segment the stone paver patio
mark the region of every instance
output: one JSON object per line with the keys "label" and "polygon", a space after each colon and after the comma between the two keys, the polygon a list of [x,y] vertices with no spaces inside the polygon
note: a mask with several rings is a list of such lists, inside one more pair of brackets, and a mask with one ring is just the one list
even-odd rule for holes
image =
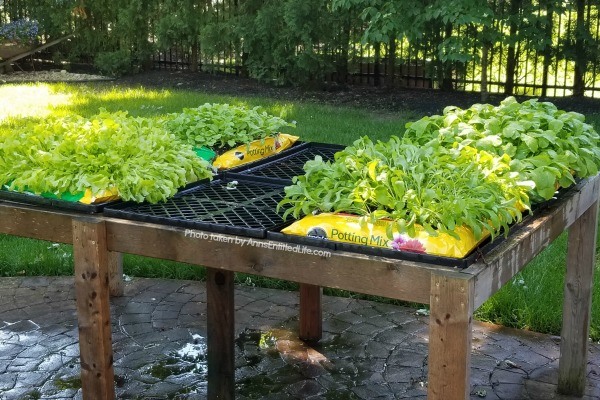
{"label": "stone paver patio", "polygon": [[[428,316],[417,315],[414,309],[360,300],[325,296],[323,301],[324,337],[318,344],[310,346],[296,339],[298,307],[298,293],[242,286],[236,288],[236,399],[426,399]],[[200,282],[135,278],[126,284],[125,296],[111,299],[117,399],[201,399],[206,397],[206,300],[205,285]],[[0,278],[0,399],[81,399],[76,318],[73,279],[68,277]],[[555,393],[558,367],[559,338],[486,324],[474,323],[471,377],[472,399],[572,399]],[[589,353],[587,390],[583,399],[600,399],[600,344],[591,344]]]}

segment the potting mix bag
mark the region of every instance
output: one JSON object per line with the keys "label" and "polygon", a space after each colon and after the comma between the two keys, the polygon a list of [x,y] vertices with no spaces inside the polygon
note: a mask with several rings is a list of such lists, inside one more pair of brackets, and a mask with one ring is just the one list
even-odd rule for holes
{"label": "potting mix bag", "polygon": [[226,152],[218,156],[213,163],[213,166],[220,170],[233,168],[247,163],[259,160],[277,154],[293,145],[299,138],[299,137],[281,133],[261,140],[255,140],[248,144],[241,145]]}
{"label": "potting mix bag", "polygon": [[[79,202],[85,204],[94,204],[117,200],[120,198],[119,192],[117,188],[112,188],[101,191],[94,196],[91,189],[87,189],[83,192],[72,193],[66,192],[58,195],[51,192],[44,192],[38,195],[45,198],[56,199],[72,202]],[[16,187],[11,188],[11,184],[6,184],[1,187],[1,189],[18,191],[20,190]],[[37,195],[25,187],[24,191],[19,192],[32,195]]]}
{"label": "potting mix bag", "polygon": [[406,234],[395,234],[393,239],[387,238],[386,227],[393,221],[379,220],[374,223],[361,223],[360,216],[345,214],[322,213],[315,215],[309,215],[293,223],[281,231],[286,234],[321,238],[333,241],[391,249],[395,250],[456,258],[464,258],[490,234],[485,234],[480,240],[476,240],[471,230],[465,227],[457,227],[454,231],[461,239],[455,238],[447,234],[441,233],[436,236],[431,236],[420,226],[415,226],[415,237],[410,237]]}
{"label": "potting mix bag", "polygon": [[91,189],[86,189],[85,192],[71,193],[61,193],[60,195],[56,195],[53,193],[46,192],[41,194],[42,197],[56,199],[73,202],[79,202],[85,204],[95,204],[102,203],[110,201],[118,200],[120,198],[119,193],[117,188],[112,188],[100,192],[93,196]]}

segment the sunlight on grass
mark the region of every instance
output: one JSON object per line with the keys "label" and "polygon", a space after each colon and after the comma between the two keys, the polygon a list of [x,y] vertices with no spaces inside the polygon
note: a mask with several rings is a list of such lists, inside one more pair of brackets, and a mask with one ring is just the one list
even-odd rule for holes
{"label": "sunlight on grass", "polygon": [[117,87],[110,87],[105,89],[99,90],[89,87],[72,87],[67,89],[77,92],[77,100],[73,102],[71,111],[85,115],[95,114],[100,108],[104,108],[111,112],[121,110],[127,110],[131,115],[138,116],[149,116],[146,114],[159,114],[164,111],[164,105],[168,103],[172,93],[166,90],[152,90],[141,88],[129,88],[125,89]]}
{"label": "sunlight on grass", "polygon": [[135,88],[123,89],[114,87],[107,91],[97,93],[96,100],[103,102],[118,102],[123,101],[129,102],[133,105],[139,104],[142,105],[146,101],[165,101],[172,96],[171,92],[166,90],[159,91],[140,88]]}
{"label": "sunlight on grass", "polygon": [[33,85],[29,84],[27,85],[12,85],[0,86],[0,122],[15,118],[34,117],[41,118],[49,116],[53,111],[54,108],[71,104],[72,100],[72,95],[64,92],[56,93],[49,85],[43,84],[39,84]]}

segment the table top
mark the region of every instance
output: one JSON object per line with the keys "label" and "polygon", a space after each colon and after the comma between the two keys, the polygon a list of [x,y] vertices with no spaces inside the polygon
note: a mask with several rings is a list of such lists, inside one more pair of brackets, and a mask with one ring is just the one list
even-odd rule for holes
{"label": "table top", "polygon": [[444,275],[459,279],[474,280],[476,308],[516,274],[535,256],[597,201],[600,191],[599,176],[583,180],[569,189],[557,199],[514,228],[507,238],[469,267],[462,269],[417,262],[295,244],[270,239],[252,238],[230,234],[188,229],[180,227],[108,217],[101,215],[90,215],[4,201],[0,201],[0,232],[9,234],[65,243],[73,243],[72,220],[102,221],[106,226],[107,246],[109,251],[136,254],[303,283],[342,289],[420,303],[430,303],[431,276]]}

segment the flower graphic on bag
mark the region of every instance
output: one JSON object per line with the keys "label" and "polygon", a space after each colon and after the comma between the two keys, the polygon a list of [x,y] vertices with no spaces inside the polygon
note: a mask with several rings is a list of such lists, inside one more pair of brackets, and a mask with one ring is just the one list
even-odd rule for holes
{"label": "flower graphic on bag", "polygon": [[396,236],[391,243],[391,248],[395,250],[402,251],[417,253],[426,253],[426,249],[420,241],[416,239],[406,239],[401,236]]}

